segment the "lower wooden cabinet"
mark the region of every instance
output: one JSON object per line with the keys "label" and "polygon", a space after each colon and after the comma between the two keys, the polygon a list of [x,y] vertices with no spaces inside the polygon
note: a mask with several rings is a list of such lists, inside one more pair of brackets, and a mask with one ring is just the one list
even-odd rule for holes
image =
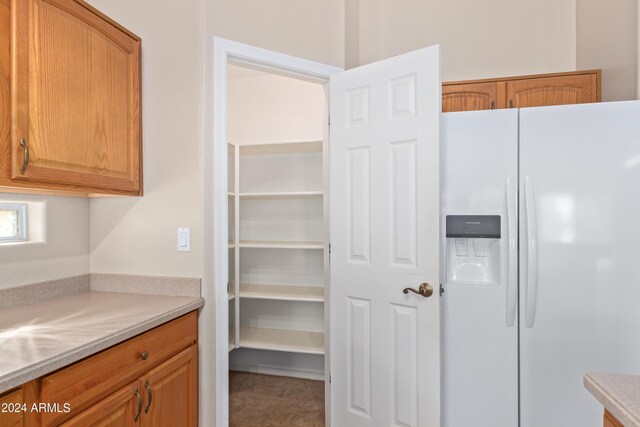
{"label": "lower wooden cabinet", "polygon": [[195,344],[150,371],[138,380],[122,388],[90,407],[61,426],[68,427],[82,427],[86,426],[107,427],[119,427],[136,426],[171,427],[176,426],[195,427],[197,423],[197,346]]}
{"label": "lower wooden cabinet", "polygon": [[601,98],[601,75],[599,70],[526,76],[443,83],[442,92],[442,111],[447,112],[529,107],[554,105],[599,102]]}
{"label": "lower wooden cabinet", "polygon": [[10,391],[0,395],[0,427],[18,427],[23,425],[24,415],[22,408],[25,403],[22,387],[17,389]]}
{"label": "lower wooden cabinet", "polygon": [[150,427],[197,426],[197,346],[193,345],[166,362],[153,369],[141,379],[140,384],[145,395],[144,406],[141,416],[141,425]]}
{"label": "lower wooden cabinet", "polygon": [[39,417],[39,413],[37,409],[38,401],[38,381],[32,381],[15,389],[0,394],[0,427],[36,426],[40,425]]}
{"label": "lower wooden cabinet", "polygon": [[[148,427],[197,426],[198,400],[198,383],[197,312],[193,311],[94,355],[24,385],[0,396],[0,402],[24,403],[25,410],[0,415],[0,427],[51,427],[55,426],[76,427],[94,426],[125,427],[133,426]],[[43,405],[42,409],[33,411],[34,405]]]}

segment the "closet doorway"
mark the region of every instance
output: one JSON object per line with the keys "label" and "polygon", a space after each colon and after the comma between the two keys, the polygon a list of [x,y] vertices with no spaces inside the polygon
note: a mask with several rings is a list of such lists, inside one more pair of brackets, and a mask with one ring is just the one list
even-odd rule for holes
{"label": "closet doorway", "polygon": [[[229,425],[229,387],[230,365],[238,370],[231,375],[272,374],[265,388],[258,379],[248,380],[237,391],[252,391],[232,410],[244,406],[250,414],[272,415],[283,406],[265,404],[258,390],[274,389],[277,382],[284,384],[278,399],[301,398],[307,388],[313,395],[314,385],[292,386],[294,376],[306,381],[324,380],[325,418],[307,420],[296,409],[277,419],[236,419],[242,425],[352,425],[375,426],[390,422],[419,427],[434,427],[440,424],[440,365],[439,300],[433,290],[439,282],[439,120],[441,93],[438,46],[432,46],[342,72],[336,68],[216,38],[214,69],[214,168],[214,179],[213,204],[216,380],[216,424],[222,427]],[[323,86],[322,138],[313,124],[311,133],[269,135],[265,129],[255,133],[253,127],[302,130],[301,105],[272,119],[287,91],[277,80],[283,77]],[[251,108],[232,119],[229,111],[236,102],[230,96],[257,97],[260,91],[234,90],[232,80],[265,78],[270,81],[265,90],[274,100],[250,102]],[[328,142],[328,82],[331,75],[331,154]],[[230,129],[233,120],[241,121],[233,138]],[[331,237],[331,278],[329,282],[329,233]],[[298,97],[307,90],[297,86],[293,91]],[[229,66],[241,66],[241,70],[229,71]],[[331,233],[328,224],[330,195]],[[237,87],[251,87],[247,82]]]}
{"label": "closet doorway", "polygon": [[[227,265],[226,269],[216,268],[216,396],[218,425],[324,425],[329,416],[329,348],[328,265],[328,77],[339,69],[223,40],[217,39],[218,54],[227,53],[217,64],[217,90],[224,91],[226,104],[218,109],[216,132],[219,138],[215,148],[216,166],[216,201],[226,214],[218,218],[219,233],[216,237],[216,265]],[[228,348],[228,359],[221,355],[220,348]],[[224,204],[219,196],[222,192],[227,197]],[[223,249],[218,247],[221,240],[227,243]],[[219,238],[226,232],[226,240]]]}
{"label": "closet doorway", "polygon": [[[327,260],[324,171],[325,129],[327,118],[324,85],[230,63],[227,68],[228,88],[229,254],[229,351],[230,383],[230,425],[324,425],[324,392],[318,400],[318,390],[324,391],[325,353],[325,267]],[[312,379],[316,381],[295,381],[283,377]]]}

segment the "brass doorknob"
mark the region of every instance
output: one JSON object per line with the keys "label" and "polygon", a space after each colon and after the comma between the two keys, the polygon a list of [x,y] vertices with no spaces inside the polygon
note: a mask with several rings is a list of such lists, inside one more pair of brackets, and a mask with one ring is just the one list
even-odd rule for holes
{"label": "brass doorknob", "polygon": [[431,296],[433,293],[433,286],[428,283],[423,283],[419,286],[418,290],[411,288],[407,288],[403,289],[403,293],[407,295],[410,291],[411,292],[418,294],[426,298]]}

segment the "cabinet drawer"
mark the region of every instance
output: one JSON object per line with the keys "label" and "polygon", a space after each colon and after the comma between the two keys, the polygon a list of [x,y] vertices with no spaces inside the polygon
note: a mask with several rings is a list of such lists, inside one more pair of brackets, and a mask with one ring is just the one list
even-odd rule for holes
{"label": "cabinet drawer", "polygon": [[0,395],[0,427],[17,427],[23,425],[23,413],[21,406],[24,402],[23,392],[22,388],[20,388]]}
{"label": "cabinet drawer", "polygon": [[58,413],[43,413],[42,419],[43,425],[47,426],[75,416],[88,406],[96,402],[112,391],[129,383],[145,372],[197,341],[197,315],[195,311],[115,346],[43,378],[41,392],[41,402],[70,404],[71,410],[70,414]]}

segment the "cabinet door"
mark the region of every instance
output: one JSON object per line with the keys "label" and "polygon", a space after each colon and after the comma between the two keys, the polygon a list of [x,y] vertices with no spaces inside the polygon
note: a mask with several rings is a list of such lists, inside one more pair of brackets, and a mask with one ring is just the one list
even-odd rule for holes
{"label": "cabinet door", "polygon": [[498,108],[504,108],[504,99],[498,99],[498,86],[496,82],[488,82],[486,83],[451,84],[442,86],[442,112],[470,111],[475,110],[484,110]]}
{"label": "cabinet door", "polygon": [[197,406],[198,402],[197,385],[197,345],[195,344],[153,369],[141,379],[144,393],[144,407],[141,426],[146,427],[171,427],[176,426],[193,427],[197,426]]}
{"label": "cabinet door", "polygon": [[4,177],[9,178],[10,160],[10,151],[11,113],[10,80],[11,67],[10,50],[10,0],[0,0],[0,178]]}
{"label": "cabinet door", "polygon": [[120,27],[83,2],[72,0],[19,0],[12,3],[12,58],[14,69],[12,81],[12,112],[13,118],[11,179],[62,184],[137,192],[140,187],[140,39]]}
{"label": "cabinet door", "polygon": [[142,410],[142,399],[139,380],[126,386],[97,403],[62,425],[62,427],[83,427],[87,426],[98,427],[132,427],[138,424],[136,419],[140,417]]}
{"label": "cabinet door", "polygon": [[13,391],[0,395],[0,427],[18,427],[23,425],[24,414],[26,411],[22,405],[24,405],[24,397],[22,387]]}
{"label": "cabinet door", "polygon": [[598,80],[597,73],[585,74],[563,76],[537,78],[508,81],[506,91],[509,108],[517,108],[569,104],[587,103],[599,101]]}

